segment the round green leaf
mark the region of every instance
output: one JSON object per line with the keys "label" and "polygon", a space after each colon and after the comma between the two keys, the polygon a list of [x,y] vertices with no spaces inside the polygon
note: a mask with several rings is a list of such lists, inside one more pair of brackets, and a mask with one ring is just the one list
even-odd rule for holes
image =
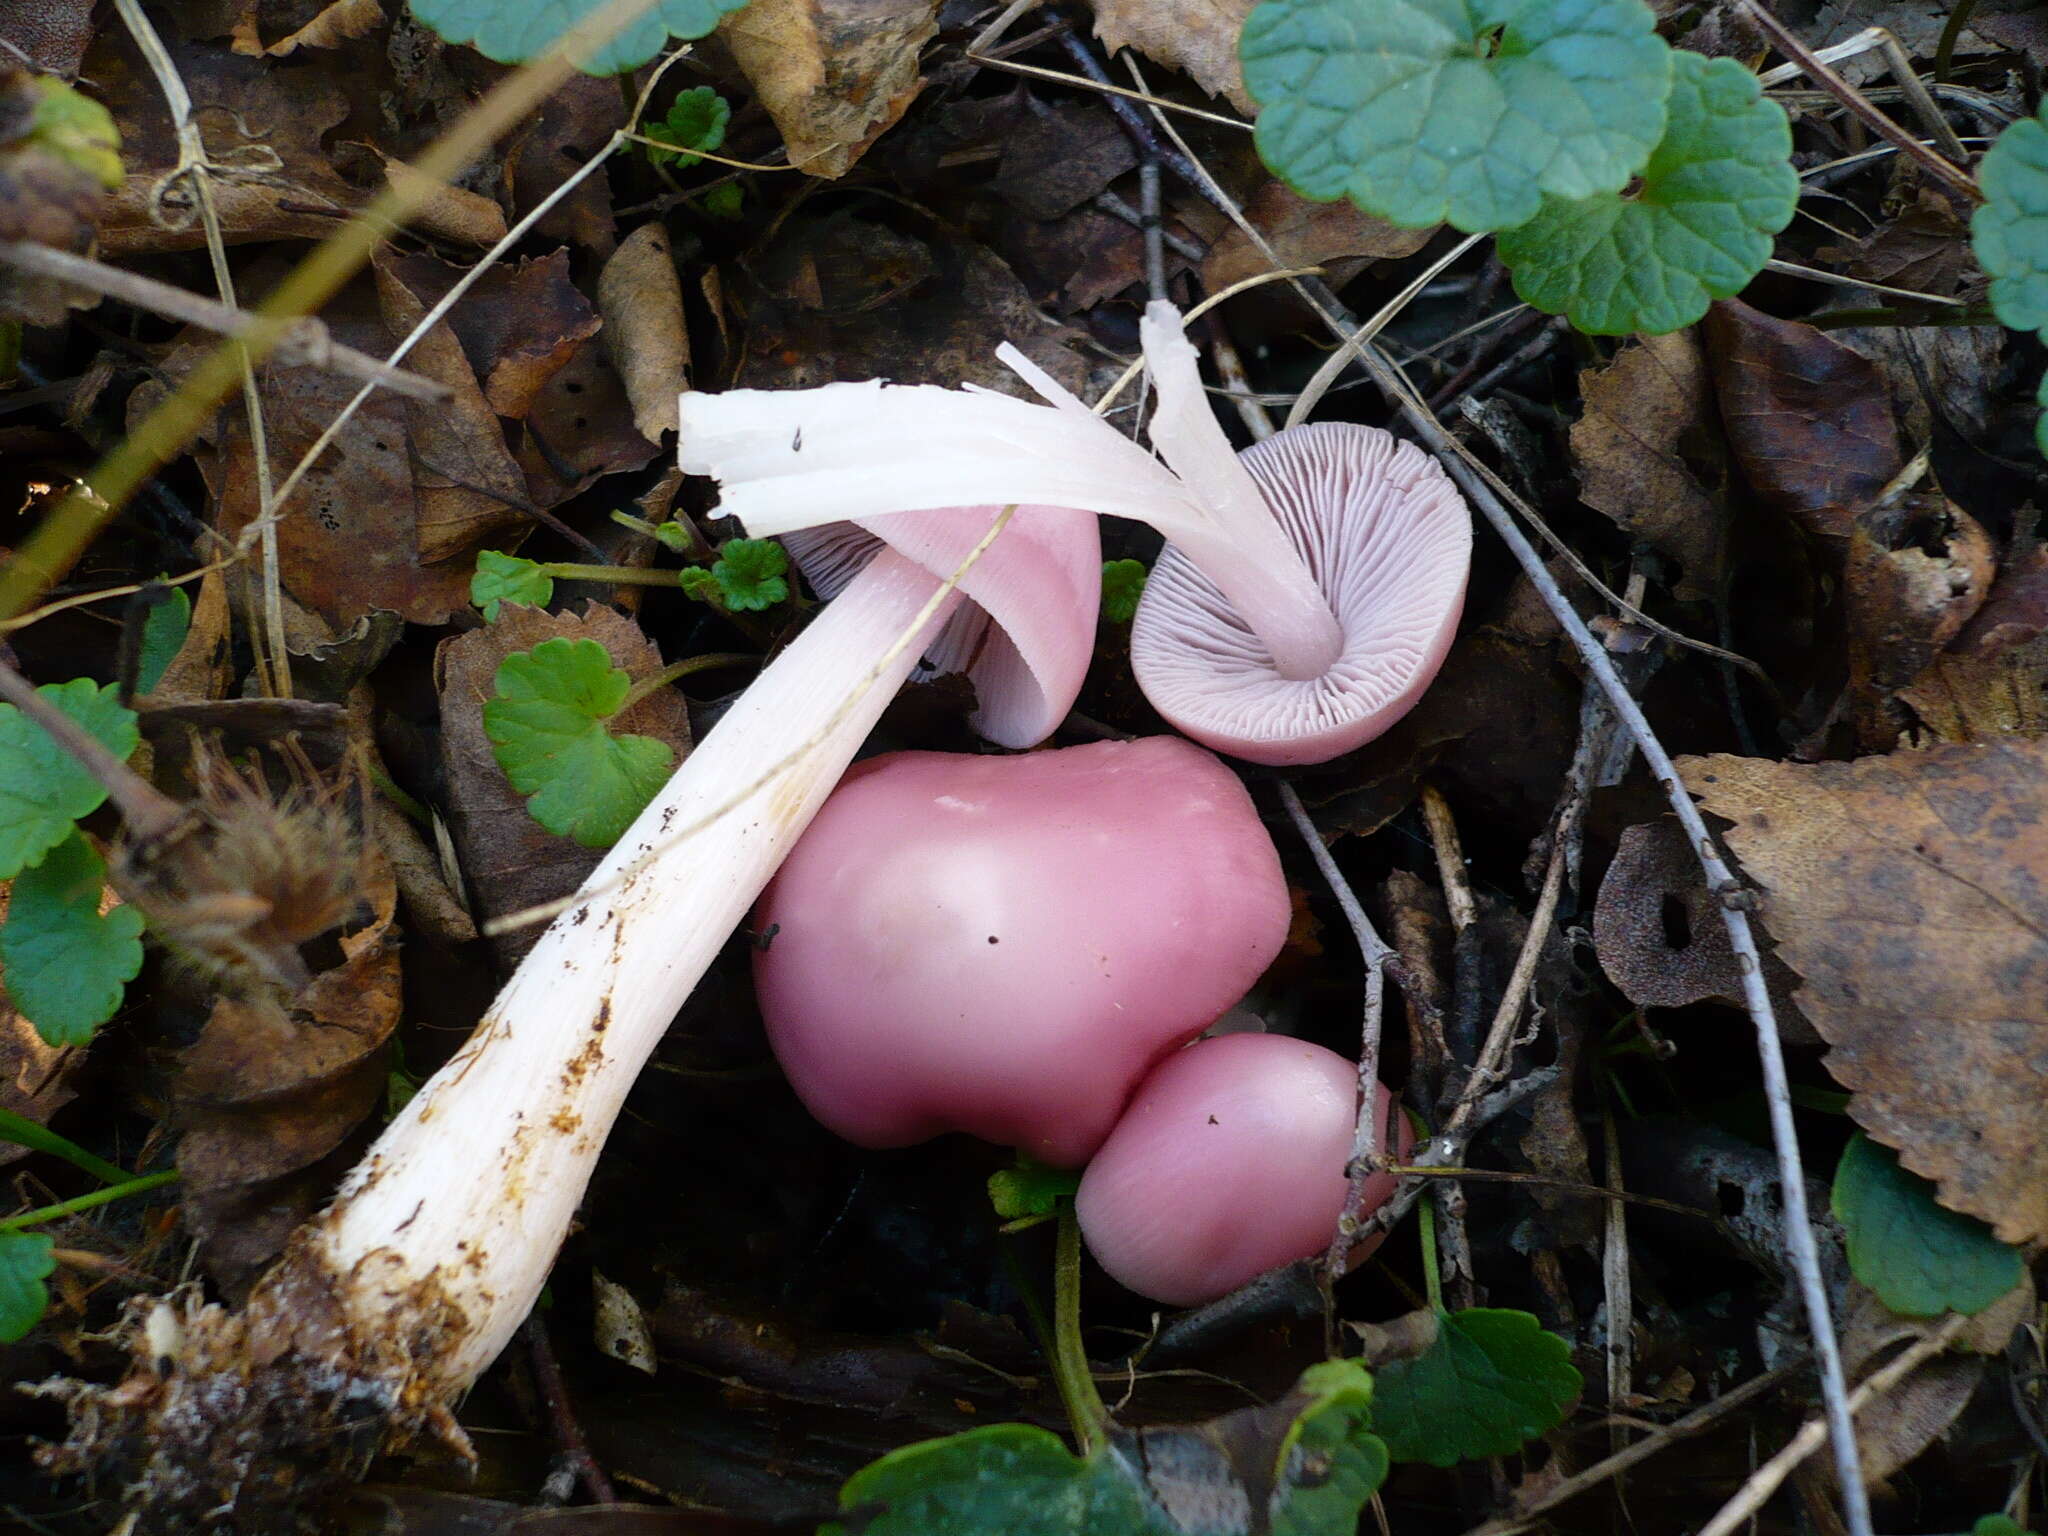
{"label": "round green leaf", "polygon": [[[74,822],[98,808],[107,797],[103,786],[12,704],[0,704],[0,880],[11,877],[39,860],[70,833]],[[80,725],[118,757],[126,760],[140,742],[136,715],[118,703],[114,686],[97,687],[89,678],[38,688],[38,693]]]}
{"label": "round green leaf", "polygon": [[1134,559],[1120,559],[1103,563],[1102,572],[1101,617],[1111,624],[1130,623],[1134,616],[1150,571],[1142,562]]}
{"label": "round green leaf", "polygon": [[612,736],[606,722],[620,709],[631,686],[627,673],[612,666],[607,650],[594,640],[557,638],[506,657],[494,676],[495,696],[483,706],[484,725],[498,763],[516,789],[529,796],[528,811],[544,827],[588,847],[603,848],[614,843],[665,782],[675,758],[668,744],[643,735]]}
{"label": "round green leaf", "polygon": [[1999,322],[2016,330],[2048,332],[2048,102],[2042,104],[2042,116],[2018,120],[2004,131],[1979,163],[1977,179],[1985,200],[1972,216],[1972,246],[1980,264],[1991,279],[1988,296]]}
{"label": "round green leaf", "polygon": [[55,1268],[52,1239],[45,1234],[14,1231],[0,1231],[0,1343],[13,1343],[26,1335],[40,1320],[47,1305],[47,1292],[42,1282]]}
{"label": "round green leaf", "polygon": [[1377,1377],[1372,1424],[1395,1461],[1418,1461],[1446,1468],[1461,1461],[1511,1454],[1525,1442],[1560,1423],[1583,1384],[1564,1340],[1543,1330],[1533,1315],[1515,1310],[1470,1309],[1445,1316],[1436,1343],[1420,1357],[1383,1366]]}
{"label": "round green leaf", "polygon": [[2018,1250],[1998,1240],[1986,1224],[1937,1204],[1934,1185],[1903,1168],[1891,1151],[1858,1132],[1843,1151],[1832,1191],[1832,1210],[1845,1231],[1851,1270],[1892,1312],[1911,1317],[1935,1316],[1947,1311],[1974,1314],[2011,1290],[2024,1276],[2024,1262]]}
{"label": "round green leaf", "polygon": [[553,598],[553,581],[535,561],[494,550],[480,551],[470,586],[470,601],[482,611],[485,622],[494,622],[504,601],[542,608]]}
{"label": "round green leaf", "polygon": [[680,92],[662,121],[645,124],[644,136],[675,148],[660,149],[643,146],[651,162],[685,169],[700,163],[702,154],[722,147],[730,118],[730,104],[711,86],[695,86]]}
{"label": "round green leaf", "polygon": [[1471,232],[1509,228],[1535,215],[1544,194],[1573,199],[1621,189],[1647,158],[1663,130],[1671,51],[1654,33],[1654,16],[1640,0],[1265,0],[1248,15],[1239,44],[1246,89],[1262,104],[1255,137],[1266,164],[1304,196],[1325,201],[1346,195],[1366,211],[1409,228],[1444,221]]}
{"label": "round green leaf", "polygon": [[996,1424],[944,1439],[913,1444],[885,1456],[855,1474],[841,1489],[840,1508],[845,1518],[822,1527],[818,1536],[992,1536],[1031,1530],[1044,1536],[1164,1536],[1172,1528],[1156,1522],[1148,1501],[1121,1460],[1105,1456],[1086,1461],[1075,1456],[1050,1431],[1023,1424]]}
{"label": "round green leaf", "polygon": [[[409,0],[415,17],[448,42],[469,44],[490,59],[503,63],[523,63],[533,58],[603,4],[605,0]],[[655,56],[670,36],[692,39],[709,35],[722,16],[740,8],[746,0],[658,0],[578,66],[588,74],[603,76],[629,71]]]}
{"label": "round green leaf", "polygon": [[2035,430],[2037,447],[2044,457],[2048,457],[2048,374],[2046,373],[2037,389],[2037,402],[2042,408],[2041,414],[2037,417]]}
{"label": "round green leaf", "polygon": [[1548,199],[1530,223],[1501,233],[1497,246],[1521,298],[1548,313],[1565,314],[1578,329],[1594,334],[1665,333],[1698,321],[1711,300],[1741,292],[1771,256],[1773,235],[1790,221],[1798,198],[1799,181],[1789,162],[1791,133],[1784,109],[1761,95],[1755,76],[1734,61],[1677,52],[1666,133],[1644,169],[1640,188],[1625,196],[1610,193],[1574,201]]}
{"label": "round green leaf", "polygon": [[16,1007],[52,1046],[83,1046],[119,1006],[127,983],[140,971],[142,916],[132,906],[118,905],[101,915],[99,908],[105,881],[105,863],[75,828],[34,867],[14,878],[5,924],[0,924],[0,977]]}

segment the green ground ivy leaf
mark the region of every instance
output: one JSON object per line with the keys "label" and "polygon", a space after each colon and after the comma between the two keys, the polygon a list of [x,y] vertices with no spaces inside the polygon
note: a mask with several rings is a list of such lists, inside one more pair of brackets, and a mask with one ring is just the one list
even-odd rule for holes
{"label": "green ground ivy leaf", "polygon": [[[74,821],[98,808],[107,796],[99,783],[12,704],[0,704],[0,879],[10,878],[40,859],[71,832]],[[38,688],[38,693],[82,726],[124,761],[135,749],[140,738],[135,714],[119,704],[113,685],[101,687],[84,678]]]}
{"label": "green ground ivy leaf", "polygon": [[47,1292],[42,1282],[55,1268],[52,1238],[40,1233],[0,1231],[0,1343],[12,1343],[24,1337],[40,1321],[47,1305]]}
{"label": "green ground ivy leaf", "polygon": [[709,568],[726,606],[735,611],[763,611],[785,600],[790,595],[787,581],[788,555],[777,541],[737,538],[720,545],[719,559]]}
{"label": "green ground ivy leaf", "polygon": [[1611,193],[1574,201],[1548,198],[1531,222],[1501,234],[1497,245],[1521,298],[1546,312],[1566,315],[1579,330],[1595,334],[1666,333],[1697,322],[1713,298],[1728,297],[1744,289],[1772,254],[1772,236],[1791,220],[1800,186],[1789,160],[1792,136],[1781,106],[1761,95],[1755,76],[1733,60],[1676,53],[1665,135],[1643,170],[1641,187],[1627,196]]}
{"label": "green ground ivy leaf", "polygon": [[1972,246],[1979,262],[1991,280],[1987,296],[2000,323],[2017,330],[2041,332],[2048,340],[2048,102],[2042,103],[2042,116],[2018,120],[2004,131],[1982,159],[1976,176],[1985,201],[1974,213],[1971,226]]}
{"label": "green ground ivy leaf", "polygon": [[[1075,1457],[1054,1434],[1033,1426],[1006,1423],[905,1447],[860,1470],[841,1490],[842,1521],[824,1526],[819,1536],[979,1536],[1245,1536],[1256,1527],[1278,1536],[1353,1536],[1362,1507],[1383,1480],[1389,1463],[1385,1448],[1370,1430],[1373,1378],[1357,1361],[1338,1360],[1311,1367],[1284,1399],[1206,1423],[1115,1434],[1109,1448],[1094,1458]],[[1254,1489],[1267,1499],[1262,1518],[1254,1519]]]}
{"label": "green ground ivy leaf", "polygon": [[[503,63],[525,63],[602,5],[605,0],[409,0],[414,15],[446,41],[470,44],[490,59]],[[740,8],[746,0],[657,0],[579,67],[593,75],[614,75],[637,67],[658,53],[670,36],[692,40],[710,34],[722,16]]]}
{"label": "green ground ivy leaf", "polygon": [[677,147],[667,150],[643,146],[651,162],[685,169],[700,163],[702,152],[715,151],[723,145],[730,118],[730,104],[712,87],[699,85],[680,92],[668,110],[664,121],[644,124],[643,136]]}
{"label": "green ground ivy leaf", "polygon": [[2025,1265],[2018,1250],[1998,1240],[1986,1224],[1937,1204],[1934,1185],[1903,1168],[1892,1151],[1858,1132],[1849,1142],[1838,1165],[1832,1193],[1832,1210],[1845,1231],[1851,1269],[1895,1314],[1925,1318],[1951,1310],[1967,1314],[1978,1312],[2020,1283]]}
{"label": "green ground ivy leaf", "polygon": [[0,924],[0,975],[16,1008],[52,1046],[83,1046],[119,1006],[127,983],[139,972],[143,958],[141,914],[132,906],[118,905],[101,915],[99,906],[105,881],[105,863],[75,828],[36,865],[14,878],[5,924]]}
{"label": "green ground ivy leaf", "polygon": [[1248,15],[1239,42],[1246,89],[1262,104],[1255,139],[1266,164],[1304,196],[1325,201],[1348,195],[1364,210],[1410,228],[1446,220],[1469,233],[1510,228],[1534,216],[1544,193],[1571,199],[1620,190],[1644,163],[1663,132],[1671,69],[1669,48],[1653,32],[1654,16],[1642,0],[1265,0]]}
{"label": "green ground ivy leaf", "polygon": [[1505,1309],[1470,1309],[1445,1316],[1436,1344],[1419,1357],[1383,1366],[1377,1377],[1373,1424],[1395,1461],[1421,1461],[1444,1469],[1466,1460],[1506,1455],[1560,1422],[1583,1385],[1564,1340],[1543,1330],[1532,1314]]}
{"label": "green ground ivy leaf", "polygon": [[536,562],[499,551],[485,550],[479,553],[477,566],[470,585],[470,602],[481,610],[486,622],[495,622],[503,601],[543,608],[553,597],[553,581]]}
{"label": "green ground ivy leaf", "polygon": [[483,707],[484,726],[498,762],[517,791],[528,796],[529,813],[548,830],[593,848],[610,847],[666,781],[675,757],[668,744],[642,735],[613,736],[607,722],[620,709],[631,686],[627,673],[614,667],[605,648],[594,640],[557,638],[506,657],[496,671],[493,696]]}

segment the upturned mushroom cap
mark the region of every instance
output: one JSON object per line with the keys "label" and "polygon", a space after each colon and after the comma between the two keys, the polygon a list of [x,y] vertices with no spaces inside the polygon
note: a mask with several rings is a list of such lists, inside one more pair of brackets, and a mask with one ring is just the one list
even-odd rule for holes
{"label": "upturned mushroom cap", "polygon": [[1239,455],[1338,620],[1343,642],[1336,660],[1316,676],[1290,680],[1275,667],[1271,653],[1216,586],[1175,544],[1166,547],[1146,585],[1132,629],[1131,654],[1137,679],[1156,709],[1182,732],[1223,753],[1270,765],[1322,762],[1374,739],[1407,712],[1433,679],[1452,642],[1462,608],[1471,548],[1470,516],[1456,488],[1433,458],[1377,428],[1347,423],[1316,423],[1288,429]]}
{"label": "upturned mushroom cap", "polygon": [[853,768],[789,857],[757,908],[756,930],[773,935],[755,957],[757,989],[770,1040],[796,1092],[825,1126],[861,1146],[904,1146],[946,1131],[965,1131],[1062,1166],[1081,1163],[1108,1134],[1132,1087],[1151,1064],[1227,1010],[1279,952],[1290,911],[1278,857],[1241,783],[1210,753],[1163,736],[1002,758],[906,751]]}
{"label": "upturned mushroom cap", "polygon": [[[1034,745],[1052,732],[1073,705],[1093,654],[1092,617],[1099,603],[1101,560],[1098,522],[1091,513],[1062,507],[1020,506],[996,541],[960,580],[967,599],[927,645],[917,677],[963,672],[975,686],[977,707],[971,722],[981,736],[999,745],[1018,748]],[[955,570],[1003,510],[998,506],[938,509],[792,532],[783,541],[820,598],[834,598],[884,543],[942,578]]]}
{"label": "upturned mushroom cap", "polygon": [[[1098,525],[1091,513],[1063,506],[1020,505],[982,557],[962,575],[958,588],[967,599],[926,649],[935,670],[966,670],[977,688],[976,730],[999,746],[1026,747],[1049,735],[1073,704],[1093,651],[1093,617],[1099,604],[1101,555]],[[821,596],[834,597],[884,544],[942,580],[952,575],[1003,513],[1001,505],[937,507],[866,521],[829,522],[789,536],[792,553]],[[687,392],[681,398],[681,468],[714,476],[727,486],[744,479],[761,453],[764,433],[780,436],[781,397],[772,392],[736,391],[720,395]],[[831,449],[823,443],[811,455],[822,464]],[[764,429],[764,416],[779,424]]]}
{"label": "upturned mushroom cap", "polygon": [[[1076,1211],[1087,1246],[1107,1273],[1139,1295],[1174,1306],[1194,1306],[1223,1296],[1269,1269],[1327,1251],[1349,1191],[1345,1168],[1354,1138],[1358,1067],[1316,1044],[1270,1034],[1234,1034],[1201,1040],[1163,1061],[1142,1083],[1111,1135],[1089,1164],[1076,1197]],[[1393,1194],[1396,1180],[1380,1174],[1366,1184],[1366,1210],[1375,1209]],[[1377,1113],[1387,1116],[1392,1096],[1379,1087]],[[1397,1146],[1405,1152],[1413,1140],[1403,1124]]]}

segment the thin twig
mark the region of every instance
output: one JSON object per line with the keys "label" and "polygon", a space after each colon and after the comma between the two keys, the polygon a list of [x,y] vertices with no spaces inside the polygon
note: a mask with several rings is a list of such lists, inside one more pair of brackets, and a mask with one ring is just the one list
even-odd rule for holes
{"label": "thin twig", "polygon": [[1983,195],[1968,172],[1926,146],[1874,106],[1856,87],[1814,54],[1785,24],[1756,0],[1741,0],[1740,11],[1754,21],[1783,56],[1800,65],[1804,72],[1874,132],[1921,165],[1929,174],[1973,204],[1983,200]]}
{"label": "thin twig", "polygon": [[[1698,1536],[1728,1536],[1763,1506],[1789,1475],[1828,1439],[1828,1427],[1824,1417],[1809,1419],[1779,1453],[1757,1470],[1701,1531]],[[1970,1316],[1956,1313],[1861,1383],[1847,1399],[1852,1414],[1874,1399],[1892,1390],[1923,1363],[1946,1350],[1949,1344],[1972,1322]]]}
{"label": "thin twig", "polygon": [[1385,966],[1393,951],[1385,944],[1350,887],[1292,785],[1281,780],[1278,796],[1336,899],[1359,945],[1364,969],[1363,1001],[1358,1069],[1359,1099],[1352,1147],[1346,1170],[1350,1187],[1326,1259],[1327,1272],[1333,1276],[1341,1274],[1360,1225],[1366,1184],[1379,1171],[1382,1155],[1378,1107],[1380,1054],[1383,1031]]}
{"label": "thin twig", "polygon": [[[26,242],[0,242],[0,261],[21,270],[86,288],[115,300],[226,336],[240,337],[255,324],[252,314],[161,281],[53,247]],[[453,392],[446,386],[418,374],[394,368],[372,356],[332,340],[327,327],[314,317],[302,317],[286,330],[272,351],[273,358],[289,366],[308,366],[372,382],[400,395],[432,403],[445,403]]]}
{"label": "thin twig", "polygon": [[1505,1536],[1528,1527],[1540,1515],[1607,1482],[1670,1446],[1707,1430],[1737,1410],[1783,1385],[1805,1362],[1803,1358],[1787,1362],[1732,1389],[1648,1437],[1518,1503],[1512,1514],[1495,1517],[1469,1529],[1463,1536]]}
{"label": "thin twig", "polygon": [[543,1312],[537,1309],[528,1317],[525,1327],[529,1349],[529,1359],[541,1407],[558,1446],[561,1459],[598,1504],[616,1504],[619,1498],[610,1480],[594,1456],[573,1409],[564,1378],[546,1329]]}
{"label": "thin twig", "polygon": [[[139,0],[115,0],[117,11],[164,94],[179,148],[176,167],[158,184],[159,190],[184,180],[200,216],[210,264],[221,303],[231,311],[239,311],[239,300],[227,261],[224,236],[212,188],[214,166],[207,153],[188,89]],[[265,420],[252,351],[239,333],[230,336],[238,357],[245,418],[256,473],[263,623],[252,626],[252,641],[260,635],[263,643],[254,646],[258,674],[274,697],[289,697],[292,692],[289,650],[284,621],[280,559],[275,523],[276,503]]]}

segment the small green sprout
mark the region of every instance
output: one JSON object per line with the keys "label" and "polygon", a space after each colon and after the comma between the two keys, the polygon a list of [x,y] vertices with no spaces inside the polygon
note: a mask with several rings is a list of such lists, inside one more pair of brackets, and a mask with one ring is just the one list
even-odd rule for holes
{"label": "small green sprout", "polygon": [[731,113],[730,105],[710,86],[697,86],[682,91],[669,108],[664,121],[643,124],[644,136],[675,148],[642,147],[651,163],[666,164],[681,170],[699,164],[703,153],[716,151],[723,145]]}
{"label": "small green sprout", "polygon": [[680,573],[679,584],[686,595],[722,611],[759,613],[788,599],[790,590],[786,575],[789,565],[787,552],[777,541],[736,538],[721,544],[718,558],[709,568],[689,568]]}
{"label": "small green sprout", "polygon": [[504,601],[543,608],[553,599],[553,582],[538,562],[495,550],[486,550],[479,553],[477,566],[470,587],[470,602],[479,608],[487,622],[495,622]]}
{"label": "small green sprout", "polygon": [[1147,567],[1136,559],[1121,559],[1104,563],[1102,570],[1101,612],[1104,619],[1113,624],[1129,623],[1134,617],[1148,574]]}

